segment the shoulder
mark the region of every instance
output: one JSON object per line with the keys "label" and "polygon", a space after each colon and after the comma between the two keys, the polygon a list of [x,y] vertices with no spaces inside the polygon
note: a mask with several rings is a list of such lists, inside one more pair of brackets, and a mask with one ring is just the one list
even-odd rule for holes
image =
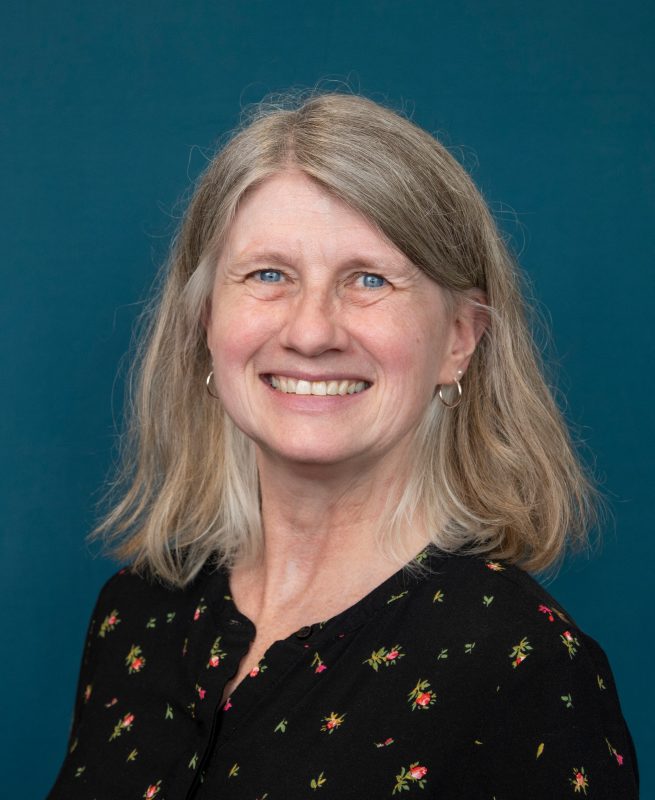
{"label": "shoulder", "polygon": [[571,615],[536,579],[520,568],[502,560],[456,555],[429,558],[430,575],[423,581],[419,593],[423,602],[448,618],[448,628],[458,630],[468,643],[475,642],[477,651],[484,650],[498,669],[517,671],[529,657],[531,666],[536,660],[549,669],[584,671],[593,674],[593,678],[611,682],[611,675],[605,655],[598,643],[578,626]]}
{"label": "shoulder", "polygon": [[89,635],[103,639],[118,626],[124,631],[131,626],[154,626],[159,616],[171,621],[176,617],[185,616],[191,618],[199,606],[205,609],[213,604],[223,593],[224,580],[215,578],[217,573],[209,567],[203,568],[195,579],[185,587],[177,587],[164,583],[147,571],[137,571],[129,564],[111,575],[100,588],[91,617]]}

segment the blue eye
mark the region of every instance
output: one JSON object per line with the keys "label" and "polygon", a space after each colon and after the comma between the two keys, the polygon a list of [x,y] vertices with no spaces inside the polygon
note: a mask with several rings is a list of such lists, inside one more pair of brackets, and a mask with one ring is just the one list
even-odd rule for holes
{"label": "blue eye", "polygon": [[383,287],[386,283],[386,279],[379,275],[370,273],[365,273],[360,276],[363,286],[370,289]]}
{"label": "blue eye", "polygon": [[260,270],[256,274],[261,282],[265,282],[270,283],[279,282],[282,278],[282,274],[280,271],[272,269],[268,269],[264,270]]}

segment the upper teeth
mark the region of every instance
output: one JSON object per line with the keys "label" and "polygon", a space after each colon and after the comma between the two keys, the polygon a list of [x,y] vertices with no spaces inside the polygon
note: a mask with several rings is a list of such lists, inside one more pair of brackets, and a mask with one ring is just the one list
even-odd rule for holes
{"label": "upper teeth", "polygon": [[330,395],[342,395],[358,393],[366,389],[368,385],[365,381],[343,380],[315,381],[299,380],[289,377],[274,375],[270,375],[270,383],[274,388],[286,393],[294,393],[298,395],[317,395],[321,396]]}

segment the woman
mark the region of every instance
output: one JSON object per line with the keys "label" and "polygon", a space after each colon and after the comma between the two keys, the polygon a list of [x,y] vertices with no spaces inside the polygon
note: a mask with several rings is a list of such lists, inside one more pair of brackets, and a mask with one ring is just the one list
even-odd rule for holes
{"label": "woman", "polygon": [[98,530],[122,536],[118,553],[130,563],[102,588],[87,636],[69,751],[50,798],[214,798],[387,797],[407,791],[434,798],[637,797],[636,759],[604,653],[528,574],[554,564],[568,544],[581,544],[591,518],[591,491],[541,373],[525,320],[517,273],[481,197],[463,170],[438,142],[407,120],[361,97],[327,94],[260,111],[213,160],[192,198],[135,370],[135,398],[125,453],[124,492]]}

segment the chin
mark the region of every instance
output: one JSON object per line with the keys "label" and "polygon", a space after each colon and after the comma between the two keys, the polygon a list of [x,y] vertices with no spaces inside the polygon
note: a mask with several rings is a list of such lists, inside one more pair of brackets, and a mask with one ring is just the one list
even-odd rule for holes
{"label": "chin", "polygon": [[278,463],[287,465],[291,467],[297,466],[302,467],[327,467],[339,465],[356,458],[356,454],[350,449],[334,447],[335,448],[318,447],[272,448],[262,443],[258,445],[264,453]]}

